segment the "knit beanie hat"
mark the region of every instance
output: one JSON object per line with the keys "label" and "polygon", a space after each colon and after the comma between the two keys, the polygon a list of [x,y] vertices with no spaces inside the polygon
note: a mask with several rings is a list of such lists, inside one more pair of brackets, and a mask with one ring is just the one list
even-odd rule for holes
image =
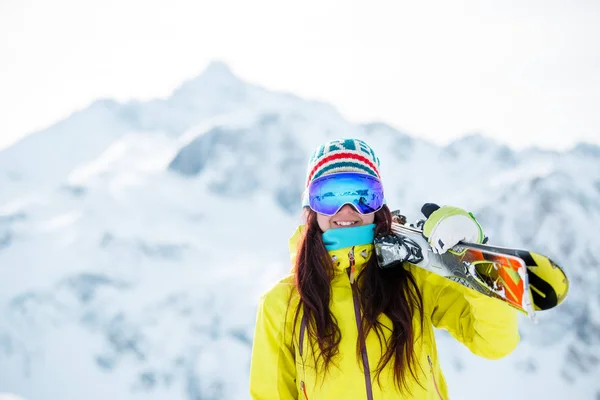
{"label": "knit beanie hat", "polygon": [[[343,172],[357,172],[371,175],[381,180],[379,169],[380,163],[372,148],[368,144],[361,140],[357,139],[336,139],[319,146],[310,157],[308,165],[305,186],[306,189],[313,180],[323,176]],[[308,198],[307,191],[305,190],[302,203],[304,207],[308,205]]]}

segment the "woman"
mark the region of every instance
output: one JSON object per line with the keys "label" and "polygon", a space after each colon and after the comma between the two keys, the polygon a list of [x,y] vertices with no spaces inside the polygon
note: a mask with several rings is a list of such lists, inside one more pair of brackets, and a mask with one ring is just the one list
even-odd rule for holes
{"label": "woman", "polygon": [[[497,300],[489,298],[442,277],[406,263],[401,267],[380,270],[373,254],[373,238],[378,235],[391,233],[392,216],[385,202],[379,171],[379,161],[374,152],[365,142],[355,139],[331,141],[319,147],[310,159],[303,202],[307,224],[300,227],[290,241],[293,266],[292,273],[278,283],[262,297],[258,309],[251,364],[250,391],[254,400],[297,399],[448,399],[447,386],[438,361],[433,327],[445,329],[477,355],[491,359],[501,358],[513,351],[519,340],[516,311]],[[461,240],[481,243],[484,236],[478,223],[470,214],[458,208],[441,207],[426,220],[422,230],[436,252],[443,252]]]}

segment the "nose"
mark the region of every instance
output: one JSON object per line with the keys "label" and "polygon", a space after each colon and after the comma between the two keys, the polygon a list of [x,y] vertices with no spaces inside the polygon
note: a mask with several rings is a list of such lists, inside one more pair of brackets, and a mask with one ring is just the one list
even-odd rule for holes
{"label": "nose", "polygon": [[338,211],[338,215],[340,213],[348,213],[352,214],[355,213],[355,209],[349,204],[346,204]]}

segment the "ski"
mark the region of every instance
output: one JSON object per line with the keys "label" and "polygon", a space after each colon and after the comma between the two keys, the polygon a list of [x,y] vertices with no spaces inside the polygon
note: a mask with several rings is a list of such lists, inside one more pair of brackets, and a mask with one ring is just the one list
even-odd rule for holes
{"label": "ski", "polygon": [[456,282],[490,297],[496,298],[526,314],[533,320],[537,311],[547,310],[557,306],[566,298],[569,285],[568,278],[562,269],[547,256],[524,250],[500,247],[486,244],[460,243],[443,254],[435,254],[420,229],[395,222],[391,226],[394,235],[375,238],[375,250],[380,268],[393,267],[403,262],[408,262]]}

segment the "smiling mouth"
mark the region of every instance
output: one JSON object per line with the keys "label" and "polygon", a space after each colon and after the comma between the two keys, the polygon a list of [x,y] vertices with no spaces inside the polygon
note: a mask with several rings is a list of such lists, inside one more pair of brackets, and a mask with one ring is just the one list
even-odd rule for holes
{"label": "smiling mouth", "polygon": [[346,227],[355,225],[359,223],[359,221],[335,221],[334,224],[336,226],[342,227]]}

